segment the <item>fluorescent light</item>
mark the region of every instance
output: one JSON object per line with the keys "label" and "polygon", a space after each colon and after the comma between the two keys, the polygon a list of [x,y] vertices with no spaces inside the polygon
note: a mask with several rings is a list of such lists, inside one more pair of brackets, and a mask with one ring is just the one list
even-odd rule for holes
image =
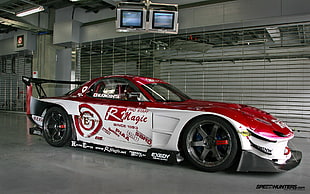
{"label": "fluorescent light", "polygon": [[16,16],[21,17],[33,14],[39,12],[44,11],[44,7],[43,6],[40,6],[36,7],[26,10],[20,12],[16,14]]}

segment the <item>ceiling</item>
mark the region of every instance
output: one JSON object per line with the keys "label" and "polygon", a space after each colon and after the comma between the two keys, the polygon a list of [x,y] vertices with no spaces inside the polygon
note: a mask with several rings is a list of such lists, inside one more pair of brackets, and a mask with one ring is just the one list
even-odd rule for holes
{"label": "ceiling", "polygon": [[[22,18],[15,16],[15,13],[31,8],[35,5],[39,5],[44,6],[45,10],[53,9],[57,9],[69,6],[73,6],[84,9],[86,13],[87,12],[92,12],[96,13],[103,9],[114,9],[120,0],[0,0],[0,34],[7,33],[19,29],[27,30],[37,32],[39,32],[43,30],[27,22]],[[171,0],[153,0],[150,2],[157,3],[171,3],[173,4],[178,3],[180,9],[183,8],[208,4],[218,3],[232,0],[204,0],[206,1],[198,0],[177,0],[179,1]],[[140,0],[125,0],[128,2],[135,2]]]}

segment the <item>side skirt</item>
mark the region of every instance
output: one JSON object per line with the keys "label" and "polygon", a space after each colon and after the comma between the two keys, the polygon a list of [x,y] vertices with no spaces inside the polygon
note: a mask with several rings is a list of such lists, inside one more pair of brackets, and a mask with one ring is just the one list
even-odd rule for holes
{"label": "side skirt", "polygon": [[175,151],[171,151],[158,149],[151,148],[145,152],[124,149],[107,146],[90,143],[79,141],[72,140],[70,146],[73,147],[81,148],[86,149],[98,151],[109,153],[118,154],[133,157],[148,159],[153,160],[163,161],[171,164],[175,164],[179,162],[179,152]]}

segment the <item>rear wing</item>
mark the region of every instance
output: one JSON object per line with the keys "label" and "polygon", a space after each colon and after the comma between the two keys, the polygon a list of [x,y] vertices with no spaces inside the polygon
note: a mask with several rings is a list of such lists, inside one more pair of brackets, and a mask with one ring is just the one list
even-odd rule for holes
{"label": "rear wing", "polygon": [[39,96],[39,98],[43,98],[48,96],[47,95],[42,86],[42,84],[46,83],[50,83],[67,84],[75,84],[80,85],[86,82],[80,81],[68,81],[54,80],[44,79],[34,78],[30,77],[22,76],[22,81],[24,82],[27,87],[27,88],[33,85],[34,85]]}

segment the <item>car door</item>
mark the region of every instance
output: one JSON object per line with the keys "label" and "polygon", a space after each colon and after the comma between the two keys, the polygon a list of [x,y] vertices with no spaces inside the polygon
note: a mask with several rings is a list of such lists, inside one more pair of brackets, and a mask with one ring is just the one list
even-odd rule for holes
{"label": "car door", "polygon": [[146,109],[145,102],[147,100],[137,87],[128,80],[123,78],[106,78],[96,82],[96,83],[91,86],[85,97],[83,102],[79,106],[79,116],[75,120],[78,139],[84,141],[99,144],[119,147],[117,146],[127,144],[130,148],[133,144],[137,145],[148,146],[152,146],[152,112]]}

